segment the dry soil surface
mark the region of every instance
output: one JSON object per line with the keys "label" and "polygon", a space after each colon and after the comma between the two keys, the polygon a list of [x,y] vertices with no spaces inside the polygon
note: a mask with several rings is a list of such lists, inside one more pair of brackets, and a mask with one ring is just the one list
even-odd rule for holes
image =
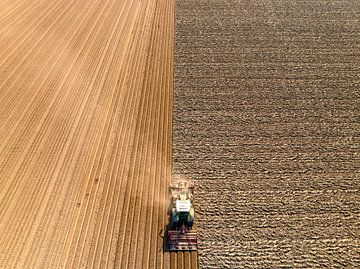
{"label": "dry soil surface", "polygon": [[172,109],[173,72],[174,2],[165,0],[91,0],[87,1],[75,0],[2,0],[0,4],[0,230],[0,268],[197,268],[196,255],[163,253],[161,231],[167,223],[168,187],[171,171]]}
{"label": "dry soil surface", "polygon": [[174,113],[174,171],[176,176],[195,180],[198,186],[196,200],[201,243],[199,256],[201,268],[360,268],[360,10],[360,2],[356,0],[343,1],[323,0],[278,0],[274,1],[260,0],[176,0],[175,86]]}

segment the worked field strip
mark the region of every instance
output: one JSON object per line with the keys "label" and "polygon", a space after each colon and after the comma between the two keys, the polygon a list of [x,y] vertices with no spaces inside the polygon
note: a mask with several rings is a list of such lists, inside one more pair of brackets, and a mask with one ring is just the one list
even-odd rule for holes
{"label": "worked field strip", "polygon": [[89,1],[69,0],[60,1],[40,0],[1,1],[0,11],[0,132],[0,268],[197,268],[197,254],[164,253],[162,234],[167,223],[168,187],[171,175],[173,63],[174,35],[174,1],[155,0],[139,1],[93,0]]}
{"label": "worked field strip", "polygon": [[196,203],[199,237],[199,266],[206,269],[241,268],[359,268],[360,264],[360,52],[360,2],[356,0],[341,1],[333,0],[304,1],[300,0],[176,0],[174,102],[173,165],[176,176],[194,180],[197,187]]}

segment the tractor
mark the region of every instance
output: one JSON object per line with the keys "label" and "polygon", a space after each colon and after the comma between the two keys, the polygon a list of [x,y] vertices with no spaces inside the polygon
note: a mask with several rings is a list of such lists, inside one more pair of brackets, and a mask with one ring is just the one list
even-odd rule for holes
{"label": "tractor", "polygon": [[195,212],[193,206],[193,197],[194,183],[185,181],[179,181],[170,184],[171,202],[171,206],[170,227],[168,231],[168,242],[170,251],[189,251],[197,249],[197,234],[196,230],[192,228],[194,223],[195,217]]}

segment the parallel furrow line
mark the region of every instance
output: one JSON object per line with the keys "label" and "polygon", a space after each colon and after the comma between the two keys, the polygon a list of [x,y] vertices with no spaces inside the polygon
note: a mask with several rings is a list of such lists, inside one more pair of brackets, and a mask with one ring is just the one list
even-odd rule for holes
{"label": "parallel furrow line", "polygon": [[3,3],[9,8],[3,9],[0,8],[0,25],[6,25],[6,27],[2,28],[0,32],[0,34],[1,34],[13,25],[13,23],[18,23],[24,21],[28,21],[30,17],[31,18],[33,17],[33,13],[32,9],[35,9],[39,7],[37,6],[43,4],[41,3],[46,3],[46,0],[36,0],[36,2],[33,0],[26,0],[25,2],[19,1],[18,4],[11,7],[8,6],[10,5]]}
{"label": "parallel furrow line", "polygon": [[[20,63],[17,64],[13,71],[7,74],[2,74],[2,76],[7,78],[1,82],[0,88],[3,92],[2,97],[3,101],[0,101],[0,113],[8,115],[5,123],[13,119],[12,114],[16,113],[17,103],[20,101],[26,101],[33,92],[29,90],[25,91],[19,98],[18,92],[13,90],[14,88],[23,89],[27,84],[26,89],[31,89],[39,80],[46,82],[42,77],[43,73],[41,71],[46,68],[49,62],[51,67],[60,64],[55,61],[50,61],[51,57],[60,57],[61,53],[59,53],[58,46],[61,45],[56,38],[56,33],[65,26],[62,26],[67,19],[74,18],[78,18],[78,13],[76,10],[76,5],[71,6],[72,1],[62,12],[55,17],[53,22],[41,36],[45,38],[44,40],[40,39],[34,42],[37,45],[30,49],[26,55],[22,55],[21,51],[17,51],[14,61],[19,58]],[[13,65],[13,63],[4,65],[5,69]],[[65,29],[70,33],[71,28]],[[71,7],[72,8],[68,11],[67,9]],[[50,55],[47,54],[49,50]],[[71,13],[72,10],[74,14]],[[46,59],[44,63],[44,58]]]}
{"label": "parallel furrow line", "polygon": [[[130,165],[132,173],[129,175],[130,187],[127,183],[126,189],[129,189],[130,196],[133,196],[133,182],[135,178],[135,172],[134,165],[139,157],[138,156],[140,151],[140,157],[142,153],[141,147],[145,143],[141,143],[140,137],[141,135],[141,130],[145,130],[142,126],[144,121],[142,120],[145,108],[145,104],[144,103],[146,99],[148,92],[146,88],[143,87],[141,88],[146,91],[142,93],[139,107],[141,108],[137,122],[136,130],[139,130],[135,139],[135,148],[134,152],[135,156],[131,159]],[[133,225],[128,221],[130,208],[130,197],[125,197],[129,199],[124,200],[125,205],[123,205],[123,213],[125,208],[125,217],[122,218],[124,224],[119,227],[124,227],[123,231],[126,233],[121,235],[118,240],[118,244],[121,240],[121,245],[117,245],[117,250],[115,263],[115,267],[124,267],[123,262],[124,264],[123,258],[127,259],[128,255],[123,253],[125,246],[125,241],[127,238],[129,226]],[[140,143],[140,150],[138,147]],[[147,72],[145,70],[145,75]],[[122,241],[120,238],[122,236]],[[127,245],[130,243],[129,241]],[[124,213],[121,214],[124,215]]]}
{"label": "parallel furrow line", "polygon": [[[24,85],[29,82],[28,87],[32,86],[33,83],[37,83],[36,79],[31,83],[27,80],[32,79],[31,75],[26,72],[26,68],[23,75],[20,71],[17,75],[20,79],[15,78],[11,77],[20,67],[24,68],[25,66],[23,64],[27,59],[27,57],[31,55],[29,51],[29,53],[21,62],[11,75],[5,77],[8,77],[0,87],[2,91],[2,95],[3,101],[0,101],[0,113],[4,113],[8,111],[12,111],[12,113],[4,120],[4,126],[14,119],[9,116],[17,111],[13,108],[16,108],[16,104],[19,100],[23,100],[19,96],[18,91],[24,89],[19,87],[17,90],[14,90],[16,84],[23,83],[18,86]],[[55,18],[53,23],[44,34],[45,37],[51,29],[54,34],[54,29],[52,29],[52,26],[59,22],[59,25],[61,25],[61,21],[65,18],[61,16],[64,14],[60,13],[58,17]],[[7,81],[12,81],[12,84],[6,85]],[[43,65],[39,63],[38,67],[41,69]],[[31,65],[34,63],[29,61],[27,65]],[[47,76],[48,76],[52,73],[48,71]],[[43,52],[39,50],[39,54],[43,54]],[[1,146],[4,146],[5,142],[3,141]],[[34,68],[34,72],[36,73],[37,68]],[[9,135],[8,138],[12,138],[12,135]],[[29,90],[27,94],[32,94]],[[0,151],[3,151],[3,148],[0,148]],[[43,79],[43,83],[47,82]],[[17,120],[17,124],[21,123]],[[2,131],[6,131],[5,127]],[[28,95],[24,94],[25,98]],[[21,116],[27,113],[22,113]],[[67,10],[65,9],[62,11],[64,12]],[[38,76],[34,77],[38,79]],[[6,95],[10,93],[10,96]],[[13,130],[17,130],[14,127]],[[56,65],[54,63],[54,68]],[[67,6],[70,7],[70,4]],[[41,74],[40,72],[37,73]],[[51,37],[51,35],[48,36]]]}
{"label": "parallel furrow line", "polygon": [[[81,233],[83,232],[81,232],[84,225],[82,224],[79,226],[81,227],[80,229],[79,236]],[[90,175],[95,173],[96,175],[96,171],[97,170],[93,170]],[[101,135],[106,139],[109,137],[105,135],[106,136]],[[114,27],[112,32],[113,34],[116,28]],[[77,237],[79,238],[75,241],[78,242],[79,242],[80,237]],[[109,43],[112,38],[111,36],[109,39]],[[95,168],[93,169],[97,169],[96,166],[92,166]],[[73,264],[74,260],[73,261],[72,259],[71,264]],[[84,223],[84,218],[83,221],[80,223]],[[79,223],[79,221],[76,221],[76,223]],[[65,261],[65,265],[67,262],[68,261]],[[109,119],[111,117],[108,117],[108,121]],[[108,130],[106,133],[107,133],[110,131]],[[103,158],[100,158],[100,162],[101,160]],[[101,167],[101,165],[97,165],[100,167]],[[76,245],[75,247],[75,249],[77,249]],[[86,207],[87,208],[88,208],[87,204]],[[92,176],[89,177],[92,178]],[[80,217],[79,215],[78,218]],[[77,245],[78,243],[75,244]],[[105,141],[106,143],[106,140]],[[96,197],[96,194],[95,195]]]}
{"label": "parallel furrow line", "polygon": [[[77,112],[78,115],[88,115],[88,112],[84,112],[84,109],[86,109],[85,104],[89,103],[89,101],[84,102],[83,100],[83,104],[81,108],[80,109],[81,113]],[[48,205],[49,211],[49,213],[42,214],[47,218],[51,219],[53,218],[49,218],[50,213],[52,208],[51,205]],[[98,99],[99,97],[100,91],[96,91],[98,92],[93,93],[97,95],[92,98]],[[58,192],[56,190],[52,192],[55,195],[53,196],[57,196]],[[50,227],[49,225],[45,225],[47,224],[45,223],[41,226]],[[103,12],[106,6],[105,4],[104,7],[102,10],[102,12]],[[57,171],[56,175],[57,174],[58,174],[62,171]],[[85,98],[89,98],[92,96],[90,95]],[[69,139],[69,141],[72,141],[74,139]],[[38,268],[35,266],[31,268]],[[76,129],[79,129],[79,127],[76,127]],[[85,130],[87,129],[89,128],[85,128]],[[74,127],[72,128],[75,128],[75,124]],[[85,120],[82,121],[85,122]],[[70,149],[72,148],[70,147],[69,147]],[[63,167],[63,165],[60,166]],[[55,201],[57,201],[56,198]],[[47,204],[49,204],[48,202]],[[98,17],[99,19],[99,16]],[[56,176],[55,177],[56,179]],[[45,234],[46,236],[46,233]]]}
{"label": "parallel furrow line", "polygon": [[[8,45],[4,48],[3,48],[0,55],[1,62],[0,63],[0,74],[3,76],[7,72],[1,67],[9,67],[9,63],[13,61],[11,58],[17,57],[21,59],[27,56],[30,52],[24,55],[27,47],[31,44],[31,48],[36,48],[44,36],[48,33],[46,31],[40,38],[36,35],[34,35],[38,30],[40,26],[44,24],[47,25],[46,21],[52,22],[51,25],[54,25],[56,19],[53,19],[53,17],[57,18],[61,18],[61,15],[64,14],[74,1],[69,2],[65,1],[59,1],[57,5],[49,5],[45,10],[44,8],[38,16],[33,16],[34,22],[31,21],[27,23],[25,35],[16,35],[17,39],[12,42],[2,40],[0,41]],[[47,31],[52,30],[52,27],[47,27]],[[32,42],[32,40],[36,40],[36,42]],[[23,45],[22,49],[19,48]],[[4,56],[7,55],[7,57]]]}
{"label": "parallel furrow line", "polygon": [[[122,155],[118,156],[118,150],[120,144],[120,149],[122,149],[126,152],[128,151],[128,147],[130,143],[130,132],[125,132],[125,126],[131,130],[130,126],[133,124],[124,120],[129,118],[131,112],[130,108],[132,109],[136,108],[135,104],[130,105],[129,98],[129,94],[132,90],[137,88],[137,86],[133,84],[138,81],[139,71],[141,68],[140,53],[139,49],[142,47],[139,45],[134,48],[133,41],[130,47],[133,47],[134,53],[135,56],[131,55],[128,59],[134,59],[134,67],[133,69],[137,71],[136,75],[125,74],[133,78],[127,90],[126,104],[123,109],[123,117],[120,128],[119,135],[121,135],[122,139],[117,138],[115,150],[115,159],[113,164],[117,163],[116,160],[127,156],[123,153]],[[110,180],[115,179],[115,184],[109,184],[104,200],[106,201],[105,208],[109,208],[109,213],[107,217],[105,217],[105,209],[102,215],[98,232],[97,236],[93,250],[96,254],[94,254],[91,263],[87,266],[93,267],[97,267],[102,266],[99,264],[95,265],[96,261],[100,256],[103,260],[103,254],[104,246],[99,249],[99,241],[104,242],[104,240],[100,238],[101,234],[101,231],[108,231],[108,227],[110,220],[111,210],[113,205],[115,190],[117,189],[118,181],[117,176],[113,177],[114,171],[114,166],[112,166]],[[110,237],[111,239],[114,227],[114,221],[110,229]],[[111,185],[113,189],[110,200],[108,197],[110,190]],[[119,162],[119,164],[123,169],[124,167],[122,164],[125,160]],[[137,100],[135,95],[135,98],[131,98],[131,103]],[[106,237],[108,233],[104,233],[103,237]],[[117,78],[122,82],[123,78]],[[139,91],[135,91],[136,95],[140,92]],[[143,16],[139,15],[137,16],[140,18]],[[109,257],[109,253],[108,253],[106,257]],[[117,170],[115,175],[118,175]],[[98,250],[101,253],[97,254]],[[122,135],[124,132],[126,136]],[[137,24],[135,27],[139,27]],[[136,49],[138,51],[136,54]],[[107,219],[105,223],[105,218]],[[105,225],[105,228],[102,226]],[[124,72],[124,74],[128,72]],[[107,202],[109,205],[107,206]]]}
{"label": "parallel furrow line", "polygon": [[[13,175],[15,174],[14,173],[18,173],[17,170],[21,167],[26,167],[22,162],[25,158],[29,149],[29,148],[34,142],[35,136],[36,138],[36,130],[30,141],[27,145],[27,148],[23,151],[22,160],[21,158],[18,162],[18,166],[13,169]],[[57,98],[60,93],[61,95],[61,91],[58,91],[52,100],[47,110],[42,117],[42,118],[37,126],[40,128],[44,125],[46,117],[49,113],[49,109],[54,105]],[[79,58],[80,57],[77,57],[70,66],[69,70],[68,71],[65,75],[62,83],[59,88],[62,88],[64,84],[68,78],[74,65]],[[9,137],[10,138],[14,139],[14,137],[13,132],[18,131],[19,133],[19,129],[18,127],[16,123],[11,131]],[[4,194],[0,198],[7,197],[8,201],[12,195],[8,194],[7,192],[3,192]],[[24,128],[23,132],[24,132],[21,136],[24,136],[25,132],[28,132],[28,128]],[[82,48],[86,45],[86,40],[83,44]],[[30,108],[31,103],[28,108],[24,111],[28,111]],[[3,190],[8,190],[8,188],[4,186]],[[17,191],[15,187],[12,187],[13,191]],[[32,117],[28,118],[28,123],[33,118],[30,118]],[[10,178],[17,178],[14,176],[10,176]],[[82,26],[83,21],[80,24],[78,30],[80,27],[81,24]],[[16,182],[11,182],[12,184],[16,184]],[[26,116],[27,112],[22,115]],[[45,88],[46,84],[42,84]],[[6,213],[3,210],[2,214]],[[87,38],[90,38],[90,33],[89,35]],[[39,138],[42,135],[38,135]],[[2,147],[1,150],[5,150]],[[73,37],[76,36],[74,33]],[[28,126],[26,125],[22,124],[24,125],[22,126]],[[6,204],[3,206],[6,207]]]}

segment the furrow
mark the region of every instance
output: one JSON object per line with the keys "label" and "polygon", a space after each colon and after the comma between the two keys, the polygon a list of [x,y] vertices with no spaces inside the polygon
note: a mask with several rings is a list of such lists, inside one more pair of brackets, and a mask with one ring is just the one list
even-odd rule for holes
{"label": "furrow", "polygon": [[[44,32],[42,36],[46,40],[38,39],[35,46],[30,49],[26,55],[22,55],[22,51],[19,50],[14,53],[15,60],[3,65],[5,67],[15,66],[11,72],[7,69],[2,73],[6,75],[7,79],[3,80],[0,86],[3,91],[2,98],[8,102],[1,102],[1,113],[8,115],[8,121],[14,118],[11,116],[18,106],[19,101],[26,100],[32,92],[30,91],[25,91],[21,99],[18,97],[14,88],[24,88],[24,85],[28,85],[28,88],[32,88],[34,83],[38,82],[40,76],[44,76],[43,72],[41,72],[45,67],[52,64],[55,66],[56,61],[44,62],[43,58],[47,59],[51,59],[52,55],[59,55],[58,50],[56,46],[60,44],[56,30],[64,26],[64,22],[68,19],[76,17],[77,14],[75,5],[72,9],[68,10],[71,6],[72,1],[58,16],[54,18],[54,22]],[[20,61],[18,64],[13,64],[16,59]],[[70,11],[75,12],[72,15]],[[46,54],[50,51],[50,55]],[[57,26],[53,28],[54,24]]]}
{"label": "furrow", "polygon": [[[2,103],[3,104],[1,104],[4,109],[3,113],[10,110],[12,106],[13,107],[16,108],[16,103],[19,99],[16,94],[19,91],[15,91],[17,90],[13,88],[13,84],[14,85],[20,81],[16,79],[13,79],[14,83],[5,87],[7,91],[9,90],[13,95],[13,97],[6,96],[8,98],[4,100],[10,99],[7,105]],[[3,151],[7,141],[6,139],[1,145],[1,146],[0,150]],[[13,120],[10,115],[7,113],[5,114],[9,115],[9,119],[4,121],[4,124],[6,124],[12,119]],[[50,69],[45,75],[45,77],[50,76],[52,69]],[[32,76],[23,76],[20,80],[24,79],[28,79]],[[10,133],[7,137],[8,139],[13,138],[12,133]],[[22,119],[26,113],[22,113],[21,115],[20,113],[20,118]],[[35,99],[34,97],[28,104],[31,105]],[[3,131],[7,131],[6,125],[5,125]],[[13,128],[12,130],[13,132],[18,129],[17,128]],[[21,120],[18,120],[17,123],[20,124]],[[61,13],[58,18],[60,19],[61,17]],[[44,80],[45,84],[46,80]],[[55,22],[54,24],[51,25],[55,25]],[[31,83],[29,86],[32,85]],[[43,86],[43,84],[40,85]],[[35,80],[34,83],[36,82]]]}
{"label": "furrow", "polygon": [[[70,141],[70,140],[69,139],[69,141]],[[65,150],[65,152],[66,152],[66,151]]]}
{"label": "furrow", "polygon": [[[98,100],[99,98],[99,92],[96,93],[94,92],[93,96],[89,96],[86,98],[91,98],[95,100]],[[83,103],[82,108],[81,106],[80,110],[84,110],[85,108],[89,109],[83,105],[89,102],[88,100],[87,102]],[[84,112],[82,112],[81,115],[88,115],[88,113]],[[43,226],[47,227],[51,227],[49,225],[45,224],[43,224]],[[53,191],[54,195],[58,193],[58,191]],[[51,213],[46,214],[45,212],[44,216],[49,216],[50,214]],[[102,13],[105,9],[106,6],[105,5],[101,12]],[[51,209],[51,205],[48,206],[49,210]],[[37,268],[37,266],[35,265],[31,267]],[[70,154],[70,156],[75,155],[75,152],[74,154]],[[86,121],[85,119],[81,122],[85,122]],[[87,127],[88,128],[83,128],[86,130],[89,128]],[[79,129],[81,128],[77,127],[75,128]],[[57,171],[57,173],[60,173],[60,171]],[[94,112],[90,113],[93,115]],[[69,147],[70,149],[73,147]],[[79,114],[79,112],[76,113]],[[71,142],[73,140],[72,138]]]}
{"label": "furrow", "polygon": [[[95,175],[95,179],[97,177],[99,176],[96,175],[98,173],[94,170],[90,173],[92,174],[96,173],[95,174],[94,176],[91,176],[90,174],[89,178],[94,178],[94,177]],[[105,157],[101,157],[99,161],[100,161],[100,165],[99,163],[98,167],[102,167],[101,166],[102,159]],[[80,229],[81,229],[78,234],[80,235],[83,232],[81,232],[83,225],[80,225]],[[92,186],[91,188],[88,192],[87,190],[87,193],[91,193],[92,191]],[[79,242],[79,238],[80,240],[79,236],[76,242]],[[95,197],[96,195],[96,189],[95,191]],[[105,139],[107,139],[106,136],[105,134]],[[88,208],[87,204],[86,207],[87,208]],[[75,248],[76,249],[77,249],[76,245]],[[79,215],[78,219],[80,217]],[[90,187],[89,185],[88,187]],[[113,32],[114,34],[114,31]],[[105,133],[106,135],[106,132]],[[106,140],[105,141],[106,143]]]}
{"label": "furrow", "polygon": [[[72,67],[70,67],[68,71],[66,77],[65,75],[65,80],[63,80],[63,84],[58,88],[62,88],[66,80],[70,74],[71,70]],[[38,128],[41,128],[42,126],[42,124],[41,124],[43,121],[40,121],[40,125],[39,123],[38,126]],[[54,102],[56,99],[57,98],[53,98],[51,101],[52,103],[50,104],[54,104]],[[26,128],[24,128],[23,133],[28,132],[28,129]],[[11,195],[6,193],[5,193],[8,198],[12,196]],[[16,131],[19,132],[17,127],[16,124],[14,130],[18,130]],[[14,169],[13,173],[17,173],[17,171],[18,170]],[[28,144],[30,147],[31,143],[35,143],[34,142],[31,142]],[[45,114],[43,117],[44,121],[45,120]],[[2,189],[7,190],[7,188],[5,187]],[[12,133],[9,137],[13,137]],[[21,160],[18,163],[22,164]],[[72,63],[74,64],[77,62],[75,61]],[[30,122],[31,118],[30,118],[28,122]],[[20,168],[20,165],[16,166]],[[87,43],[85,42],[83,45],[84,45]],[[77,60],[78,60],[78,58],[74,59]],[[25,154],[23,153],[23,155],[27,155]],[[46,85],[45,83],[44,88]],[[37,137],[41,137],[41,134],[40,136]],[[60,93],[60,91],[57,92]],[[25,166],[23,165],[22,165],[23,167]],[[16,189],[14,188],[13,188],[14,190]],[[35,137],[34,135],[33,138]],[[3,213],[5,213],[4,211]]]}
{"label": "furrow", "polygon": [[173,56],[173,1],[151,0],[92,0],[88,1],[68,0],[63,1],[45,0],[5,0],[0,3],[0,59],[0,176],[0,231],[0,268],[179,268],[188,261],[182,253],[164,253],[162,247],[163,241],[159,233],[167,223],[168,187],[171,175],[171,164]]}
{"label": "furrow", "polygon": [[[134,108],[138,107],[134,104],[131,104],[137,99],[132,97],[130,101],[129,100],[130,97],[129,93],[132,89],[136,89],[139,85],[133,85],[133,83],[137,81],[141,81],[139,77],[141,66],[139,59],[141,59],[140,55],[141,51],[141,47],[139,44],[133,54],[138,58],[135,58],[136,65],[134,66],[133,71],[136,71],[134,75],[135,76],[131,75],[134,78],[128,88],[125,108],[123,110],[124,117],[122,118],[119,134],[127,133],[127,136],[122,135],[121,134],[122,138],[117,138],[117,141],[115,149],[115,161],[118,157],[120,159],[126,156],[124,153],[122,155],[118,156],[119,147],[126,152],[128,151],[129,144],[133,144],[130,141],[130,132],[125,132],[125,126],[128,126],[130,131],[133,128],[130,128],[131,124],[125,120],[129,116],[130,108],[134,109]],[[97,253],[100,251],[100,254],[93,255],[93,259],[91,265],[89,263],[88,266],[102,267],[101,262],[104,259],[103,254],[105,247],[100,244],[105,244],[105,237],[109,236],[111,239],[114,229],[114,222],[109,230],[111,230],[110,235],[104,233],[101,239],[101,233],[99,232],[93,248],[93,251]],[[97,231],[108,231],[108,226],[111,221],[112,206],[116,200],[114,198],[115,194],[115,190],[118,189],[117,185],[121,184],[122,179],[120,179],[120,183],[116,176],[114,181],[115,181],[111,195],[111,199],[107,199],[110,186],[108,187],[107,193],[104,200],[109,201],[109,206],[105,206],[105,208],[110,208],[106,222],[103,214],[101,221],[100,227],[102,227]],[[123,167],[122,160],[117,164]],[[114,166],[110,169],[113,173],[115,169]],[[109,179],[113,182],[113,176]],[[116,214],[117,210],[116,208],[113,213]],[[123,173],[120,173],[121,178],[123,177]],[[102,228],[104,224],[105,220],[105,229]],[[109,253],[105,256],[110,258]],[[117,170],[114,175],[119,175],[118,174]],[[135,44],[132,43],[130,47],[131,47]],[[138,15],[138,17],[142,17],[142,15]],[[135,27],[139,27],[137,24]],[[113,163],[118,163],[114,161]],[[132,57],[129,57],[130,60]],[[132,72],[128,73],[132,74]]]}

